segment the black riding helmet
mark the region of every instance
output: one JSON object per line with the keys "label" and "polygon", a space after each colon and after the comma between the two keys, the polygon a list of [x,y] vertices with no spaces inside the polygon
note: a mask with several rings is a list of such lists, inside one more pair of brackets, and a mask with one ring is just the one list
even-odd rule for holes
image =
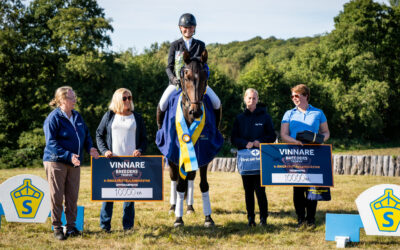
{"label": "black riding helmet", "polygon": [[178,24],[179,26],[188,27],[193,26],[197,26],[196,20],[194,16],[193,15],[189,13],[186,13],[180,16],[182,17],[179,18],[179,22]]}

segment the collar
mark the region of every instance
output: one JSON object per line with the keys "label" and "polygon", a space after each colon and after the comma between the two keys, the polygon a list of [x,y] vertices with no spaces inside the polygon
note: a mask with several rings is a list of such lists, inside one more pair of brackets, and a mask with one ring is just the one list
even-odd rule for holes
{"label": "collar", "polygon": [[183,36],[182,38],[187,49],[188,51],[190,49],[193,39],[193,37],[189,38],[191,39],[185,39]]}
{"label": "collar", "polygon": [[[310,104],[308,104],[308,109],[307,107],[306,112],[310,111],[315,108]],[[302,111],[298,110],[297,106],[292,109],[295,111],[299,111],[300,112]]]}

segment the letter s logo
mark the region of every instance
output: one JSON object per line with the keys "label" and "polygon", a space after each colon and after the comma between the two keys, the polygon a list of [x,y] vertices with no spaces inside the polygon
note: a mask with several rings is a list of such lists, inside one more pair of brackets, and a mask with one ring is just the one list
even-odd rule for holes
{"label": "letter s logo", "polygon": [[27,200],[23,202],[23,206],[26,210],[27,208],[27,211],[22,211],[23,214],[31,214],[32,212],[32,207],[29,205],[33,202],[29,200]]}
{"label": "letter s logo", "polygon": [[392,227],[394,223],[393,219],[390,217],[389,216],[389,215],[393,215],[393,212],[386,212],[383,216],[386,222],[387,220],[388,224],[383,224],[384,227]]}

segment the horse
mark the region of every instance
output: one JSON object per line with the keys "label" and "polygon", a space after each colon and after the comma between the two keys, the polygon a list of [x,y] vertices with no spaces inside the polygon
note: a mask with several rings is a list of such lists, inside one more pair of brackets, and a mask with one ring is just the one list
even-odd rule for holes
{"label": "horse", "polygon": [[[171,185],[171,197],[176,196],[176,208],[173,204],[170,209],[174,209],[176,219],[174,223],[174,227],[183,226],[183,203],[185,192],[190,182],[193,186],[193,181],[196,175],[197,165],[200,171],[200,188],[202,193],[203,207],[205,218],[204,226],[209,227],[215,224],[211,217],[211,208],[208,191],[209,187],[207,179],[207,166],[219,151],[222,146],[223,141],[222,136],[218,130],[218,125],[220,118],[220,110],[213,110],[211,103],[205,93],[207,87],[208,69],[206,63],[208,56],[206,49],[202,54],[200,58],[191,58],[188,52],[184,50],[183,57],[184,65],[180,71],[181,85],[181,92],[178,91],[170,97],[169,106],[162,125],[163,129],[157,131],[156,143],[162,153],[168,160],[171,182],[176,181],[176,194],[173,185]],[[188,203],[188,212],[193,211],[191,195],[194,193],[189,188],[188,200],[191,199]],[[182,153],[183,151],[192,152],[191,158],[189,153]],[[190,161],[193,157],[194,153],[195,162]]]}

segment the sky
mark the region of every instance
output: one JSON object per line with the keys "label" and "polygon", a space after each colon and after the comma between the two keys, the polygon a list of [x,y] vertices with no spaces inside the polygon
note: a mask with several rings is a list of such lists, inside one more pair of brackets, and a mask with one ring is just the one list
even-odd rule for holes
{"label": "sky", "polygon": [[201,40],[207,44],[216,43],[224,44],[234,41],[245,41],[258,36],[265,38],[273,36],[277,38],[286,39],[294,37],[304,37],[327,33],[334,29],[334,19],[343,9],[343,5],[351,0],[189,0],[98,0],[99,6],[103,8],[107,19],[110,19],[114,30],[110,35],[113,43],[111,50],[118,52],[132,48],[134,52],[142,53],[144,49],[149,47],[156,42],[160,44],[165,41],[173,41],[182,37],[178,28],[179,17],[184,13],[191,13],[196,17],[197,23],[195,38]]}

